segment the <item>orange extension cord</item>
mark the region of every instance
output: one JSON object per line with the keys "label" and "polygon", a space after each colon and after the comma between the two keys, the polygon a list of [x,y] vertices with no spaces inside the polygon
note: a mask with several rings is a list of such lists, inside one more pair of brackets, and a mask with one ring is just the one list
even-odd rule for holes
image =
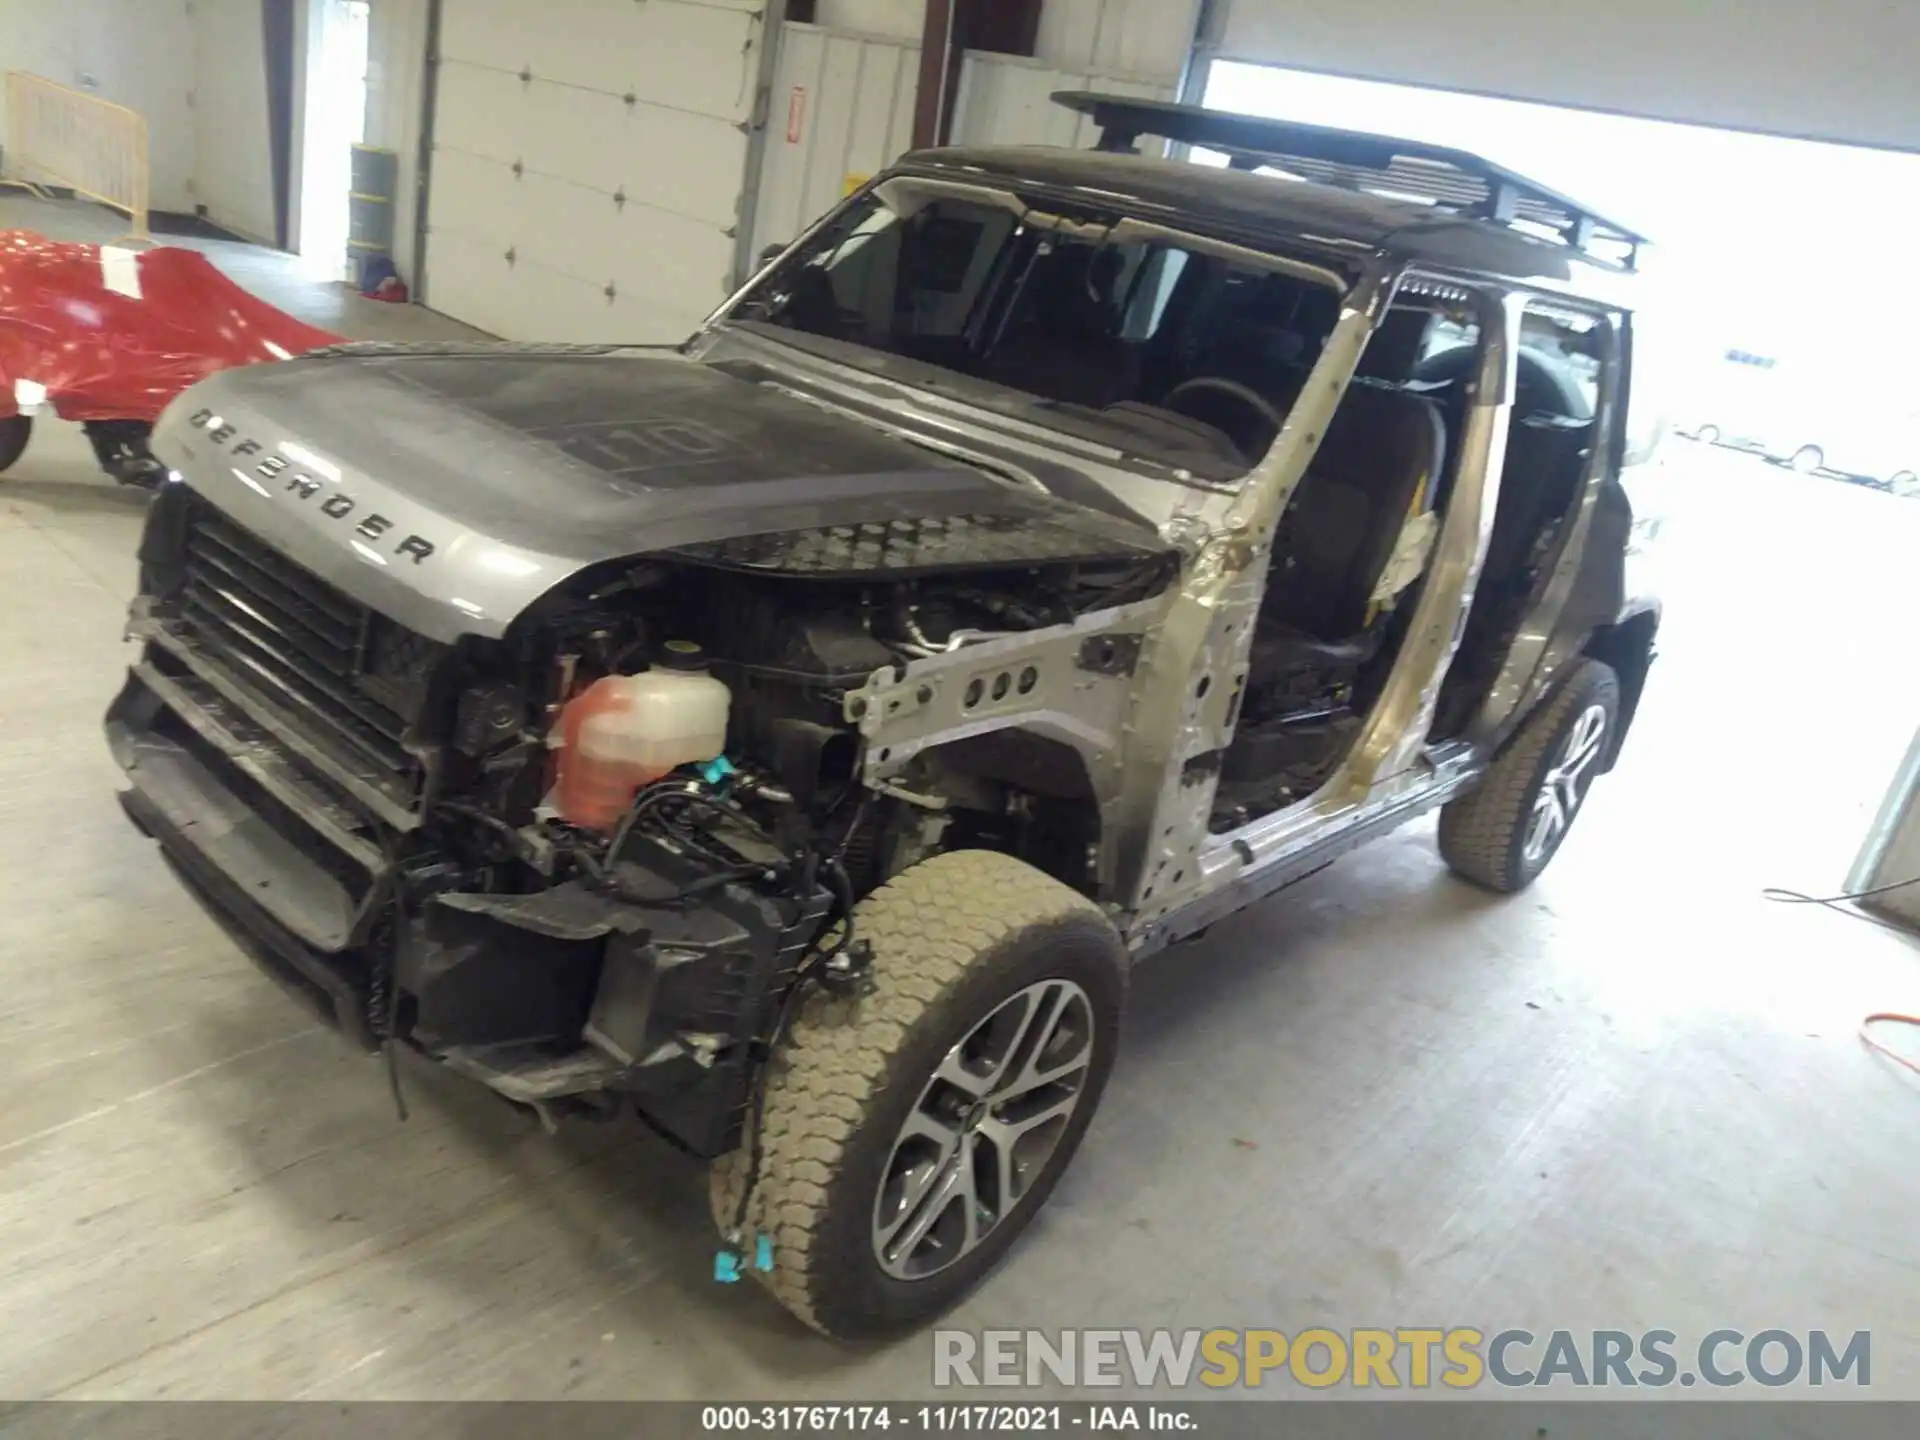
{"label": "orange extension cord", "polygon": [[[1762,892],[1764,899],[1780,903],[1817,905],[1891,929],[1900,929],[1873,916],[1847,907],[1850,903],[1920,884],[1920,876],[1864,891],[1827,897],[1813,897],[1791,890],[1768,888]],[[1858,1032],[1859,1038],[1868,1047],[1916,1074],[1920,1074],[1920,1060],[1905,1055],[1883,1043],[1872,1034],[1872,1027],[1882,1024],[1896,1024],[1920,1028],[1920,1016],[1884,1010],[1870,1014],[1863,1019]]]}
{"label": "orange extension cord", "polygon": [[1876,1039],[1871,1032],[1871,1026],[1882,1023],[1891,1023],[1920,1027],[1920,1017],[1896,1012],[1877,1012],[1867,1016],[1862,1022],[1859,1032],[1860,1039],[1867,1046],[1915,1073],[1920,1075],[1920,1062],[1895,1050]]}

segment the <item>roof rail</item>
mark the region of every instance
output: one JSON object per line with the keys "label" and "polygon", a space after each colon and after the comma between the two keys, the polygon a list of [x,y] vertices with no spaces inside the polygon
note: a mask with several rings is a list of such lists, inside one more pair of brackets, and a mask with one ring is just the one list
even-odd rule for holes
{"label": "roof rail", "polygon": [[1469,152],[1418,141],[1220,111],[1162,101],[1091,92],[1064,91],[1053,94],[1054,102],[1089,117],[1102,130],[1097,150],[1133,154],[1142,135],[1225,152],[1236,169],[1274,168],[1308,181],[1398,198],[1417,199],[1465,216],[1548,231],[1595,262],[1626,270],[1637,269],[1638,251],[1646,237],[1541,184]]}

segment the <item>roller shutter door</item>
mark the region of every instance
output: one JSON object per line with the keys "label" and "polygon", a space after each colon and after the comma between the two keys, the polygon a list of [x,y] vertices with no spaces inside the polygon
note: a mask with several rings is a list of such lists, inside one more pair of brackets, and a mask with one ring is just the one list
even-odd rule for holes
{"label": "roller shutter door", "polygon": [[658,342],[682,339],[724,296],[734,263],[736,224],[759,74],[762,30],[758,0],[540,0],[446,0],[439,51],[428,206],[427,299],[434,308],[508,339]]}
{"label": "roller shutter door", "polygon": [[1456,0],[1444,5],[1412,6],[1401,0],[1228,0],[1216,26],[1221,57],[1717,126],[1920,150],[1920,106],[1914,103],[1914,64],[1920,53],[1920,6],[1879,0],[1831,0],[1819,5],[1780,0],[1614,0],[1606,4],[1535,0]]}

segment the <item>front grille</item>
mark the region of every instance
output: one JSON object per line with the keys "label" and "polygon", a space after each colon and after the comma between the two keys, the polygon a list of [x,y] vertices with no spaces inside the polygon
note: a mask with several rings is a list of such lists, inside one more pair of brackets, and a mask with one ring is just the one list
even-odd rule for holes
{"label": "front grille", "polygon": [[422,763],[404,742],[423,705],[431,671],[443,647],[375,612],[287,558],[206,505],[197,503],[186,527],[182,585],[176,598],[180,622],[197,651],[286,716],[350,773],[406,804],[417,798],[422,778]]}

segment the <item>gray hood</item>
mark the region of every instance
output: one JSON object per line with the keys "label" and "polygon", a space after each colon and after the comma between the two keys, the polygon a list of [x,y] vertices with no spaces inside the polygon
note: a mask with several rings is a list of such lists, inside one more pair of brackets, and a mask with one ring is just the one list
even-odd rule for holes
{"label": "gray hood", "polygon": [[222,372],[189,389],[161,417],[153,448],[195,490],[288,557],[413,629],[443,641],[468,633],[497,636],[531,603],[576,572],[599,562],[670,551],[718,564],[741,537],[842,534],[842,529],[971,516],[1025,537],[1009,552],[1022,561],[1156,554],[1162,547],[1150,530],[1011,484],[737,374],[657,352],[556,350],[505,346],[350,351]]}

